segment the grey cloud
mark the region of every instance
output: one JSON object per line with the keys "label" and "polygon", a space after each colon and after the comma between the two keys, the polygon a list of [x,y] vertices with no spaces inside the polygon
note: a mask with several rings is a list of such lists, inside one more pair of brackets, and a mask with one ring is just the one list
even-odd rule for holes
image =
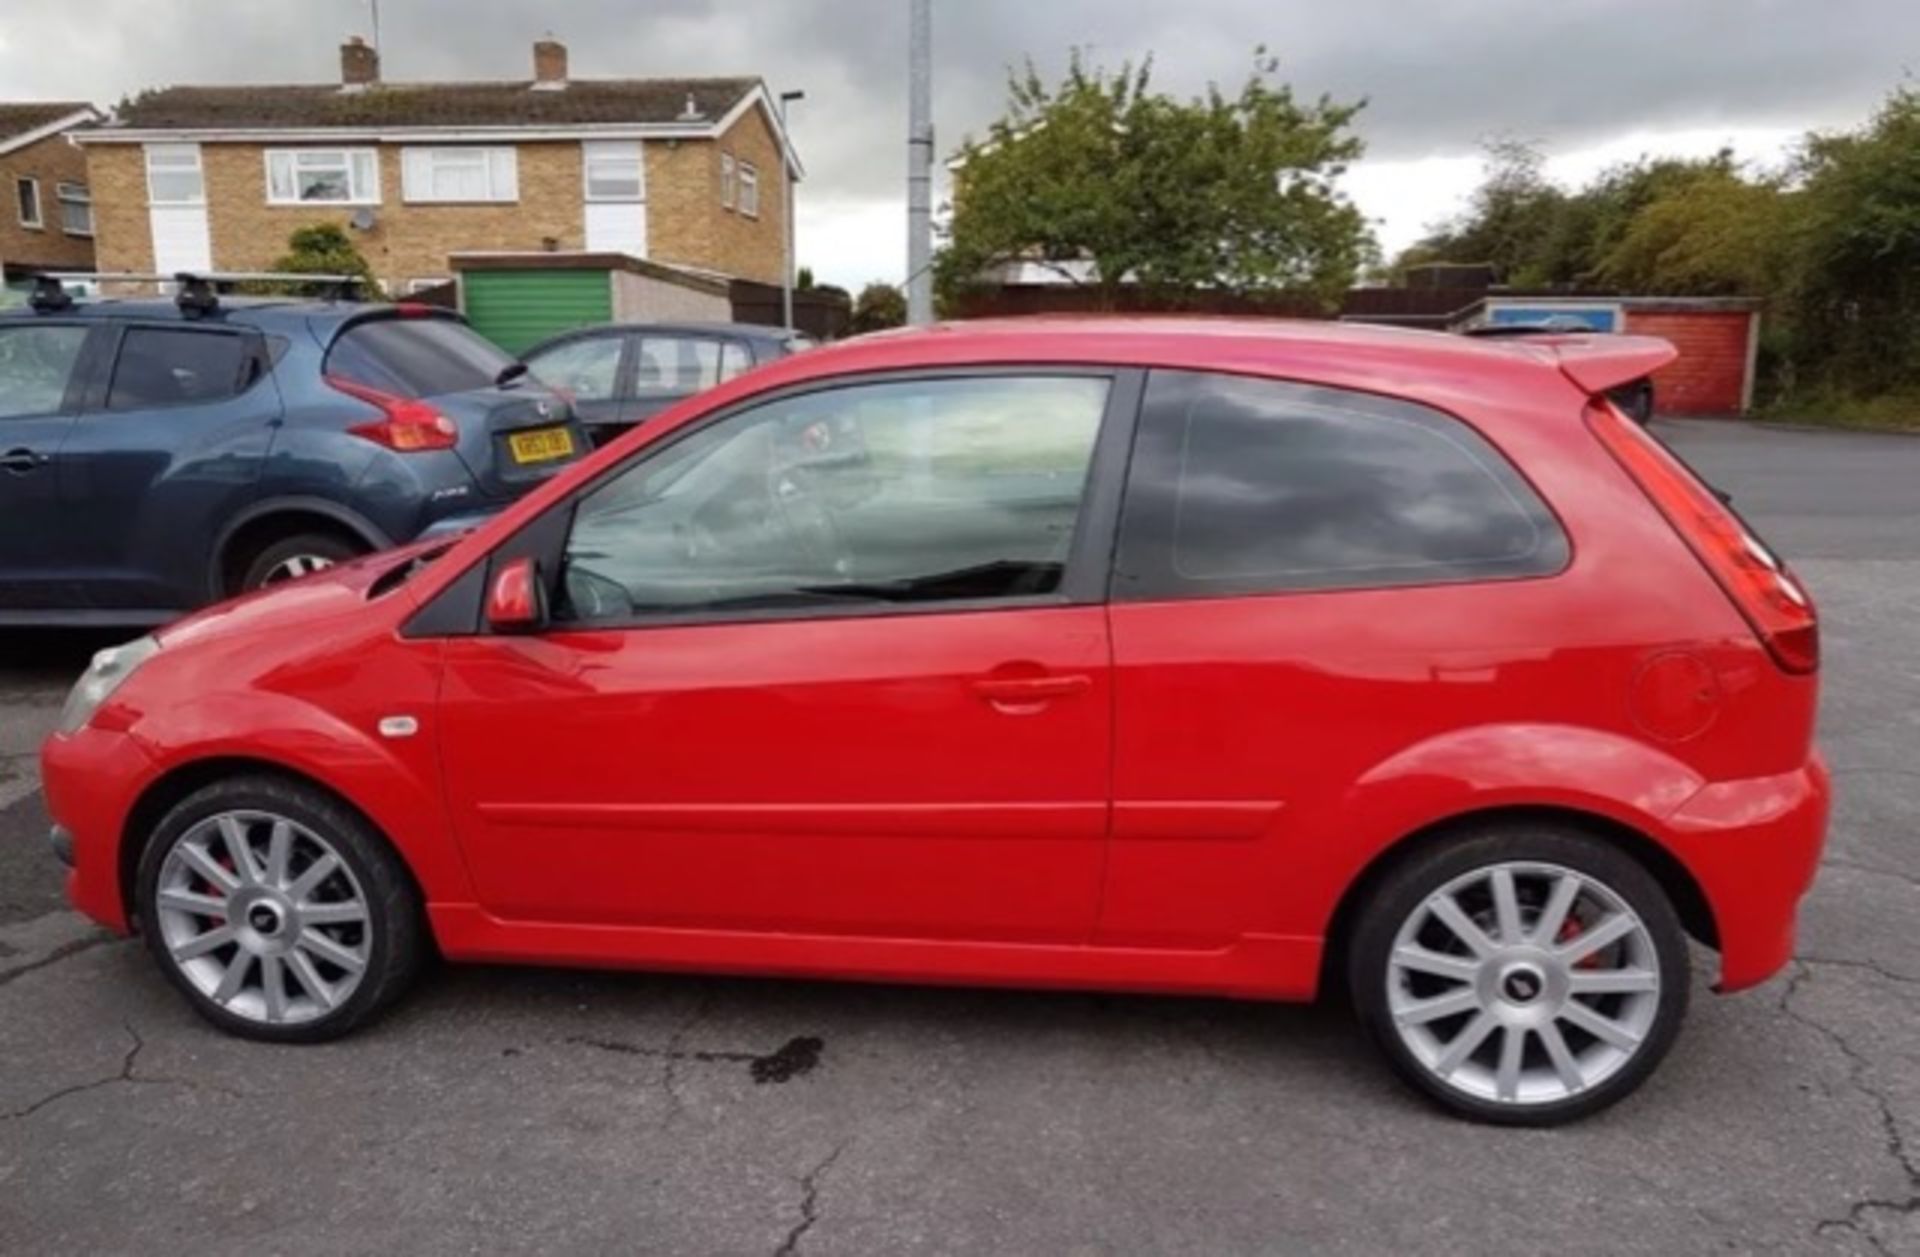
{"label": "grey cloud", "polygon": [[[1161,85],[1182,93],[1242,77],[1256,43],[1270,46],[1303,93],[1370,98],[1361,126],[1377,159],[1464,153],[1491,132],[1517,132],[1565,149],[1633,130],[1736,126],[1833,126],[1861,116],[1903,75],[1905,57],[1920,45],[1920,3],[1915,0],[1427,0],[936,0],[936,113],[943,149],[984,128],[1003,103],[1005,70],[1028,55],[1055,71],[1075,45],[1108,64],[1154,52]],[[391,79],[525,76],[529,42],[549,30],[571,46],[574,73],[585,76],[751,72],[809,93],[794,122],[815,195],[844,201],[897,196],[904,166],[904,0],[382,0],[384,70]],[[368,30],[366,0],[5,0],[0,7],[0,81],[12,97],[90,97],[106,105],[149,84],[325,80],[336,71],[334,47],[344,34]]]}

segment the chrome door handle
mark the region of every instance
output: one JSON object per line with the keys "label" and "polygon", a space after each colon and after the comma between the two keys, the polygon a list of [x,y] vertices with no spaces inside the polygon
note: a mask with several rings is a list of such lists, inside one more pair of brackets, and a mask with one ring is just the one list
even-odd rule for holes
{"label": "chrome door handle", "polygon": [[25,474],[50,461],[50,456],[38,454],[26,448],[14,448],[0,455],[0,468],[15,474]]}

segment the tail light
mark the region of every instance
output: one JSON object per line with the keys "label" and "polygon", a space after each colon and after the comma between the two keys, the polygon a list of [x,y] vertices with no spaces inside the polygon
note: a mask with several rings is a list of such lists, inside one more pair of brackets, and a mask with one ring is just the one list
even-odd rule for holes
{"label": "tail light", "polygon": [[337,376],[328,375],[324,380],[333,389],[373,405],[383,412],[383,419],[349,427],[350,433],[400,452],[414,452],[454,449],[460,432],[454,421],[423,401],[398,397]]}
{"label": "tail light", "polygon": [[1720,584],[1780,666],[1788,672],[1806,674],[1816,671],[1819,661],[1818,621],[1814,605],[1799,581],[1748,527],[1655,439],[1608,402],[1591,407],[1588,422],[1603,444],[1632,476]]}

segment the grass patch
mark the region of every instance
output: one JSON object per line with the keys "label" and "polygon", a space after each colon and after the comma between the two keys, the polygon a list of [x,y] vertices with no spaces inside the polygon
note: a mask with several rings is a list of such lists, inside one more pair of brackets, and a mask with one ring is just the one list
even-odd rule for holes
{"label": "grass patch", "polygon": [[1773,402],[1757,410],[1754,417],[1762,421],[1805,424],[1854,430],[1920,432],[1920,390],[1907,390],[1868,397],[1829,392],[1813,393],[1787,400]]}

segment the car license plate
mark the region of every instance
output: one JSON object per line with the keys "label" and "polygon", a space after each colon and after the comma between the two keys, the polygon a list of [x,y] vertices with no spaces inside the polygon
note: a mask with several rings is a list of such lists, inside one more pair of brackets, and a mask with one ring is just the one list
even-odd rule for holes
{"label": "car license plate", "polygon": [[509,444],[514,462],[521,464],[536,463],[569,457],[575,451],[571,434],[566,428],[551,428],[509,434]]}

